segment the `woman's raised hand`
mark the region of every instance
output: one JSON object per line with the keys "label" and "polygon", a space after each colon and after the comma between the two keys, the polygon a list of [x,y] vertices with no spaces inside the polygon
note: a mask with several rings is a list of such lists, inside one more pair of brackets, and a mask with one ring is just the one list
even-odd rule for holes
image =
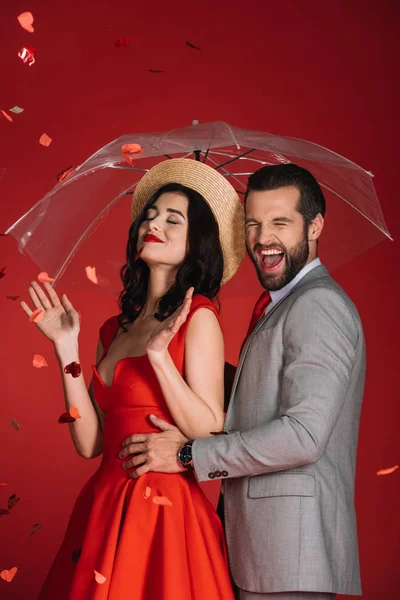
{"label": "woman's raised hand", "polygon": [[44,288],[36,281],[32,281],[28,291],[34,307],[33,311],[24,301],[19,302],[22,308],[29,318],[35,310],[42,310],[44,314],[42,319],[35,323],[39,330],[52,342],[56,345],[64,342],[67,340],[77,340],[80,329],[80,318],[79,314],[75,309],[64,293],[60,299],[51,285],[46,282],[43,284]]}
{"label": "woman's raised hand", "polygon": [[156,352],[160,353],[165,352],[168,348],[169,344],[180,328],[186,320],[190,310],[194,289],[195,288],[190,288],[186,293],[183,303],[173,314],[162,322],[160,324],[153,332],[146,346],[146,353],[152,353]]}

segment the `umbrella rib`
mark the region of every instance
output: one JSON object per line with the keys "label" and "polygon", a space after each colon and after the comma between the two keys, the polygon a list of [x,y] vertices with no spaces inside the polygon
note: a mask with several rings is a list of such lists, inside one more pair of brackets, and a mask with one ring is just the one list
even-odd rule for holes
{"label": "umbrella rib", "polygon": [[[226,172],[221,175],[225,176],[229,176],[233,178],[238,184],[244,187],[245,187],[243,183],[238,179],[235,176],[235,174],[231,174],[226,171],[226,169],[223,169],[224,172]],[[212,159],[208,159],[210,160],[215,163],[216,162]]]}
{"label": "umbrella rib", "polygon": [[253,149],[249,149],[249,150],[236,157],[232,158],[232,159],[225,162],[215,167],[216,170],[225,166],[249,154],[255,150],[254,147]]}

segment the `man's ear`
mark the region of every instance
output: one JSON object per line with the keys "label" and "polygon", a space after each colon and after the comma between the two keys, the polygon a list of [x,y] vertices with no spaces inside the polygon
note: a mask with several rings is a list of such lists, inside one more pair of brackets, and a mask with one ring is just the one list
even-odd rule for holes
{"label": "man's ear", "polygon": [[323,216],[319,213],[313,220],[310,224],[308,230],[308,240],[311,241],[317,241],[320,236],[322,232],[324,225],[324,220]]}

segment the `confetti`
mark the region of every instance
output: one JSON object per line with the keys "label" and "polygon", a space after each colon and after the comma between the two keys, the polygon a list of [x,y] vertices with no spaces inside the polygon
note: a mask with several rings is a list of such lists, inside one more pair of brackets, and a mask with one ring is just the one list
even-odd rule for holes
{"label": "confetti", "polygon": [[75,417],[74,417],[68,412],[66,412],[61,414],[58,420],[58,423],[63,424],[68,423],[72,423],[76,421]]}
{"label": "confetti", "polygon": [[13,120],[11,116],[3,110],[0,110],[0,112],[8,121],[13,122]]}
{"label": "confetti", "polygon": [[150,497],[151,493],[151,488],[147,486],[144,493],[143,492],[143,496],[146,500],[147,499]]}
{"label": "confetti", "polygon": [[5,483],[0,483],[0,486],[6,486],[9,484]]}
{"label": "confetti", "polygon": [[188,41],[185,42],[187,46],[193,49],[197,50],[201,50],[201,48],[196,46]]}
{"label": "confetti", "polygon": [[51,138],[45,133],[44,133],[40,136],[39,141],[39,143],[44,146],[47,147],[52,143],[52,138]]}
{"label": "confetti", "polygon": [[71,558],[73,563],[76,564],[78,561],[80,557],[82,552],[82,548],[80,547],[72,552]]}
{"label": "confetti", "polygon": [[21,428],[21,425],[14,419],[12,419],[11,422],[12,427],[17,431]]}
{"label": "confetti", "polygon": [[56,177],[57,182],[59,182],[59,183],[65,180],[70,173],[75,169],[75,166],[71,165],[59,173]]}
{"label": "confetti", "polygon": [[32,24],[34,20],[32,13],[28,12],[25,12],[20,14],[17,18],[22,28],[23,28],[27,31],[33,33],[34,31]]}
{"label": "confetti", "polygon": [[391,474],[399,468],[399,465],[396,465],[390,468],[384,469],[377,471],[377,474],[378,476]]}
{"label": "confetti", "polygon": [[172,504],[170,500],[167,497],[163,496],[157,496],[153,497],[153,503],[158,505],[167,506],[172,506]]}
{"label": "confetti", "polygon": [[47,272],[40,272],[38,276],[38,281],[42,283],[46,282],[49,283],[53,282],[56,280],[50,277],[49,276]]}
{"label": "confetti", "polygon": [[151,73],[155,73],[156,74],[165,72],[162,70],[150,69],[146,70]]}
{"label": "confetti", "polygon": [[17,572],[17,567],[15,567],[9,570],[5,570],[1,571],[0,576],[2,579],[8,582],[11,582],[15,576]]}
{"label": "confetti", "polygon": [[81,417],[81,416],[78,409],[74,406],[71,406],[69,410],[70,415],[75,419],[80,419]]}
{"label": "confetti", "polygon": [[102,584],[104,584],[105,583],[107,579],[102,574],[95,570],[94,571],[95,579],[97,583]]}
{"label": "confetti", "polygon": [[21,296],[6,296],[6,299],[15,301]]}
{"label": "confetti", "polygon": [[0,279],[4,277],[5,277],[5,271],[7,267],[2,267],[4,268],[0,269]]}
{"label": "confetti", "polygon": [[29,321],[31,322],[38,323],[44,318],[45,314],[44,310],[40,309],[36,309],[36,310],[32,312],[31,316],[29,317]]}
{"label": "confetti", "polygon": [[9,108],[9,112],[11,112],[15,114],[21,114],[24,110],[24,108],[17,106],[17,105],[10,109]]}
{"label": "confetti", "polygon": [[0,517],[5,515],[9,514],[9,511],[5,509],[1,509],[0,507]]}
{"label": "confetti", "polygon": [[132,166],[134,164],[130,155],[135,154],[143,153],[143,149],[141,148],[140,144],[124,144],[122,147],[122,155],[128,163]]}
{"label": "confetti", "polygon": [[18,55],[22,60],[25,64],[28,64],[28,66],[32,66],[35,62],[35,58],[34,56],[36,52],[36,49],[32,47],[24,47],[19,51]]}
{"label": "confetti", "polygon": [[64,367],[64,373],[67,374],[71,374],[73,378],[78,378],[81,374],[81,367],[79,362],[75,361]]}
{"label": "confetti", "polygon": [[37,532],[42,528],[42,525],[40,524],[34,524],[28,535],[28,536],[32,536],[33,535]]}
{"label": "confetti", "polygon": [[119,38],[114,42],[114,46],[117,47],[126,47],[130,44],[131,40],[131,38]]}
{"label": "confetti", "polygon": [[33,358],[33,365],[34,367],[39,369],[44,367],[48,367],[48,364],[45,358],[40,354],[35,354]]}
{"label": "confetti", "polygon": [[16,506],[16,505],[20,500],[20,498],[15,494],[13,494],[9,497],[8,502],[8,510],[10,510]]}
{"label": "confetti", "polygon": [[87,278],[93,283],[97,285],[98,281],[96,273],[96,269],[95,267],[87,266],[85,269]]}

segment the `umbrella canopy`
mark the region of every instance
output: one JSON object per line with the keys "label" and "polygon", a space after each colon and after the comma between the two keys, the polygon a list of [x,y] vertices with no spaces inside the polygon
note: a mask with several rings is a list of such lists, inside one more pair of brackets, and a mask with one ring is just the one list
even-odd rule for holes
{"label": "umbrella canopy", "polygon": [[28,254],[37,265],[58,281],[85,287],[90,284],[86,277],[86,266],[95,266],[99,285],[106,290],[118,292],[121,286],[119,279],[119,268],[125,261],[125,249],[130,223],[130,205],[132,192],[143,174],[160,161],[178,157],[190,157],[204,162],[216,169],[230,181],[240,195],[244,195],[249,174],[265,165],[293,162],[308,169],[318,180],[327,198],[326,224],[320,246],[321,259],[332,270],[345,263],[386,237],[390,237],[374,187],[371,173],[336,153],[309,141],[239,128],[223,122],[195,123],[191,126],[160,133],[142,133],[125,135],[104,146],[80,165],[70,170],[65,177],[61,177],[59,183],[6,231],[18,241],[20,251]]}

